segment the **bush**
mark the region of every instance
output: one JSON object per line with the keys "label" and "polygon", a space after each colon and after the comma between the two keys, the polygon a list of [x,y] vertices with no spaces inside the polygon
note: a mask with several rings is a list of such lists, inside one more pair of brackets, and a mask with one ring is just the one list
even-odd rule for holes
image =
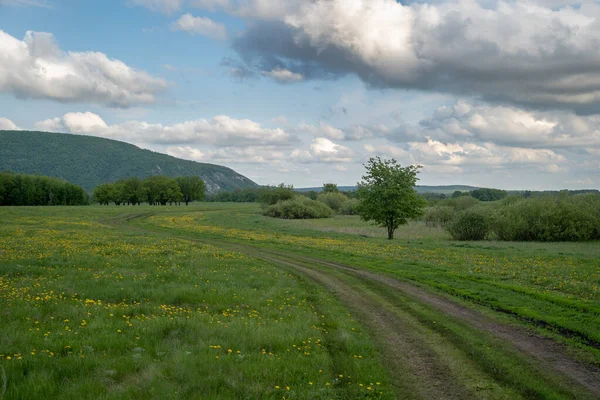
{"label": "bush", "polygon": [[264,214],[271,217],[286,219],[302,219],[325,218],[330,218],[333,214],[333,210],[323,203],[300,196],[293,199],[281,201],[267,208]]}
{"label": "bush", "polygon": [[480,201],[470,196],[462,196],[464,197],[459,197],[447,199],[439,202],[438,205],[443,206],[448,206],[452,207],[456,211],[462,211],[470,208],[480,204]]}
{"label": "bush", "polygon": [[573,241],[600,240],[600,196],[591,194],[559,198],[548,196],[536,198],[522,199],[505,203],[495,214],[493,218],[493,228],[499,240],[516,241]]}
{"label": "bush", "polygon": [[343,202],[338,212],[343,215],[359,215],[358,208],[358,206],[360,202],[358,199],[350,199]]}
{"label": "bush", "polygon": [[292,186],[287,186],[282,183],[277,186],[268,186],[261,188],[260,201],[264,206],[268,206],[273,205],[280,201],[283,201],[292,199],[298,195],[294,191]]}
{"label": "bush", "polygon": [[445,227],[452,219],[455,213],[453,207],[447,206],[439,206],[430,207],[425,211],[424,220],[427,226],[431,226],[435,227],[438,226]]}
{"label": "bush", "polygon": [[454,240],[484,240],[488,237],[490,226],[489,218],[483,212],[476,210],[465,210],[455,215],[451,222],[446,227],[447,230]]}
{"label": "bush", "polygon": [[325,204],[334,211],[338,211],[341,207],[343,203],[349,199],[343,194],[338,192],[329,192],[327,193],[322,193],[317,196],[317,201]]}

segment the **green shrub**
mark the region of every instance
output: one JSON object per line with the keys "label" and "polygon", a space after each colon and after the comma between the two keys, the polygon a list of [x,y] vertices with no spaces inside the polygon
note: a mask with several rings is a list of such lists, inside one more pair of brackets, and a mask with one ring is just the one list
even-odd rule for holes
{"label": "green shrub", "polygon": [[277,202],[282,201],[293,199],[298,194],[293,190],[293,186],[287,186],[282,183],[277,186],[266,186],[261,189],[259,197],[260,201],[265,207],[276,204]]}
{"label": "green shrub", "polygon": [[534,198],[526,198],[505,203],[494,215],[492,225],[499,240],[516,241],[575,241],[600,240],[600,196],[593,194],[589,195],[578,195],[560,198],[549,196]]}
{"label": "green shrub", "polygon": [[334,211],[338,211],[341,207],[344,202],[349,199],[343,194],[338,192],[329,192],[327,193],[322,193],[317,196],[317,201],[325,204]]}
{"label": "green shrub", "polygon": [[358,208],[358,206],[360,202],[358,199],[350,199],[343,202],[338,212],[343,215],[359,215]]}
{"label": "green shrub", "polygon": [[435,227],[438,226],[445,227],[452,219],[455,213],[454,208],[449,206],[442,206],[438,205],[436,206],[427,208],[424,215],[424,220],[427,226],[431,226]]}
{"label": "green shrub", "polygon": [[438,205],[441,206],[448,206],[452,207],[456,211],[462,211],[470,208],[480,204],[480,201],[470,196],[463,196],[461,197],[451,198],[439,202]]}
{"label": "green shrub", "polygon": [[275,204],[268,207],[264,214],[271,217],[286,219],[302,219],[325,218],[330,218],[333,214],[333,210],[323,203],[301,196],[288,200],[280,201]]}
{"label": "green shrub", "polygon": [[489,217],[480,210],[474,209],[470,209],[458,213],[446,227],[446,228],[454,240],[484,240],[489,236],[490,224]]}

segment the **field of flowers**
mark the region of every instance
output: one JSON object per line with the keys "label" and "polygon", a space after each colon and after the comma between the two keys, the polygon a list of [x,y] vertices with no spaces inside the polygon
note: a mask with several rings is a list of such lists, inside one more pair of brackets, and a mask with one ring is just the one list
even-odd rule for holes
{"label": "field of flowers", "polygon": [[437,239],[397,240],[390,242],[383,239],[362,237],[357,235],[326,233],[313,229],[311,222],[304,230],[299,223],[292,226],[286,222],[259,216],[256,209],[233,206],[228,209],[211,208],[182,213],[162,213],[140,221],[139,225],[172,231],[186,232],[205,238],[222,238],[261,247],[274,247],[334,261],[345,262],[415,282],[517,318],[521,321],[584,343],[596,359],[600,360],[600,286],[600,247],[595,243],[556,243],[552,244],[496,242],[472,244]]}
{"label": "field of flowers", "polygon": [[[0,399],[85,398],[314,398],[392,398],[393,394],[378,354],[361,327],[336,300],[313,284],[263,261],[216,247],[115,226],[100,222],[127,210],[97,207],[45,208],[0,208]],[[164,209],[168,217],[150,217],[149,222],[159,225],[175,225],[184,229],[195,229],[203,217],[199,214],[172,216]],[[252,232],[250,240],[266,240],[267,233]],[[242,235],[243,231],[223,233]]]}

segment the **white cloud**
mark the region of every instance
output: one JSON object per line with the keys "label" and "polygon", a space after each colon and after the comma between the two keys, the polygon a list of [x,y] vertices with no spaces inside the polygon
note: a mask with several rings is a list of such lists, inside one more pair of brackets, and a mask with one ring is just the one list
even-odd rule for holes
{"label": "white cloud", "polygon": [[309,146],[309,150],[295,149],[291,154],[290,158],[294,161],[301,163],[348,163],[353,161],[354,153],[350,148],[335,143],[326,138],[315,138]]}
{"label": "white cloud", "polygon": [[291,83],[298,82],[304,80],[303,74],[293,72],[283,68],[277,67],[269,71],[262,71],[263,75],[268,76],[274,79],[280,83]]}
{"label": "white cloud", "polygon": [[67,113],[63,117],[50,119],[36,123],[37,129],[86,134],[137,143],[170,145],[199,143],[203,145],[210,145],[228,147],[237,147],[251,145],[263,145],[272,144],[287,145],[296,139],[280,128],[269,129],[253,121],[245,119],[235,119],[228,116],[220,115],[209,120],[202,119],[169,125],[139,121],[128,121],[120,124],[108,125],[99,115],[89,112],[83,113]]}
{"label": "white cloud", "polygon": [[171,29],[176,30],[183,31],[193,35],[198,35],[207,36],[215,39],[224,40],[227,38],[227,32],[225,26],[206,17],[195,17],[189,13],[183,15],[175,22],[171,25]]}
{"label": "white cloud", "polygon": [[432,117],[422,120],[420,124],[425,134],[445,139],[470,140],[477,140],[511,146],[541,148],[588,148],[592,146],[600,146],[600,116],[578,116],[573,113],[557,111],[553,112],[535,112],[507,106],[473,105],[463,101],[458,101],[454,106],[438,108]]}
{"label": "white cloud", "polygon": [[[558,165],[568,163],[566,157],[551,150],[545,149],[534,149],[500,146],[490,143],[479,144],[469,143],[444,143],[427,137],[427,142],[408,142],[405,148],[396,146],[381,145],[377,146],[365,145],[365,149],[368,154],[396,158],[404,164],[420,164],[428,167],[437,166],[439,170],[449,171],[473,167],[503,168],[521,166],[534,166],[539,170],[550,172],[562,171],[566,168]],[[444,166],[457,168],[443,168]]]}
{"label": "white cloud", "polygon": [[171,146],[167,148],[167,154],[180,158],[188,159],[201,162],[212,162],[228,164],[266,164],[270,165],[282,163],[289,155],[285,152],[272,146],[252,146],[242,148],[236,147],[224,147],[216,149],[201,150],[191,146]]}
{"label": "white cloud", "polygon": [[301,123],[298,127],[299,132],[306,132],[311,134],[314,136],[323,136],[329,139],[338,140],[345,140],[346,136],[345,132],[341,130],[323,122],[320,122],[318,126],[304,123]]}
{"label": "white cloud", "polygon": [[145,104],[154,102],[156,94],[167,88],[167,82],[135,69],[118,60],[108,58],[105,54],[98,52],[62,52],[56,44],[52,34],[28,31],[23,40],[19,40],[0,30],[0,92],[10,93],[20,98],[42,98],[65,102],[91,102],[116,107],[127,107],[134,104]]}
{"label": "white cloud", "polygon": [[0,117],[0,130],[19,130],[20,128],[12,121],[6,118],[2,117]]}
{"label": "white cloud", "polygon": [[236,42],[236,50],[253,65],[259,65],[264,70],[277,66],[294,72],[303,71],[304,77],[326,77],[337,74],[355,73],[372,86],[430,90],[481,96],[489,100],[502,100],[539,107],[553,106],[584,111],[595,111],[600,101],[600,58],[597,53],[597,44],[600,39],[600,5],[587,1],[579,7],[565,7],[566,2],[499,1],[451,0],[427,4],[399,2],[395,0],[339,0],[317,1],[290,0],[269,8],[274,2],[266,0],[204,0],[195,2],[206,7],[221,8],[235,15],[261,20],[249,28]]}

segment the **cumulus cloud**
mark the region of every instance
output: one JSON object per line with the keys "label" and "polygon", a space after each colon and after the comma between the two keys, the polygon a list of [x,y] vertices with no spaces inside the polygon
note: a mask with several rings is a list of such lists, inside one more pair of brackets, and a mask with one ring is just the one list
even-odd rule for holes
{"label": "cumulus cloud", "polygon": [[310,124],[302,123],[298,126],[298,131],[309,133],[314,136],[320,137],[324,137],[329,139],[338,140],[342,140],[346,139],[346,134],[343,130],[339,129],[321,121],[318,125],[314,125]]}
{"label": "cumulus cloud", "polygon": [[66,113],[63,117],[41,121],[36,124],[36,129],[70,132],[97,136],[137,143],[174,145],[181,144],[199,143],[206,145],[239,147],[248,145],[287,144],[294,142],[296,138],[279,128],[266,128],[256,122],[246,119],[236,119],[223,115],[216,116],[211,119],[201,119],[169,125],[139,121],[129,121],[119,124],[109,125],[98,115],[90,112],[80,113]]}
{"label": "cumulus cloud", "polygon": [[546,2],[451,0],[440,2],[404,4],[395,0],[293,0],[277,3],[261,0],[199,0],[193,4],[212,9],[222,9],[235,15],[255,20],[233,44],[243,60],[265,72],[277,67],[302,75],[304,79],[329,78],[353,72],[371,86],[428,90],[481,96],[485,100],[504,101],[536,107],[555,107],[576,110],[581,113],[594,112],[600,103],[600,57],[596,51],[600,35],[600,6],[586,1],[578,7],[565,6],[565,1],[550,5]]}
{"label": "cumulus cloud", "polygon": [[108,58],[105,54],[98,52],[71,52],[65,53],[59,49],[52,34],[48,33],[28,31],[22,41],[0,30],[0,92],[10,93],[20,98],[42,98],[65,102],[90,102],[115,107],[126,107],[136,104],[146,104],[154,102],[156,95],[167,88],[167,82],[162,79],[154,77],[143,71],[137,70],[118,60]]}
{"label": "cumulus cloud", "polygon": [[279,148],[272,146],[257,146],[238,148],[240,147],[224,147],[216,149],[206,149],[203,151],[197,148],[190,146],[171,146],[167,148],[167,154],[177,157],[202,162],[208,161],[229,164],[279,164],[286,159],[289,154]]}
{"label": "cumulus cloud", "polygon": [[365,149],[369,154],[395,158],[407,164],[418,164],[425,165],[428,169],[435,166],[438,170],[455,171],[461,171],[466,167],[502,168],[520,166],[532,166],[540,170],[551,172],[557,172],[565,168],[558,166],[567,162],[566,157],[551,150],[545,149],[533,149],[501,146],[490,143],[481,144],[469,143],[444,143],[427,137],[427,142],[411,142],[406,144],[405,148],[394,146],[379,146],[365,145]]}
{"label": "cumulus cloud", "polygon": [[424,134],[442,139],[453,140],[474,140],[491,142],[502,145],[510,146],[540,148],[590,148],[600,146],[600,117],[596,115],[588,116],[581,116],[568,112],[536,112],[508,106],[476,105],[459,100],[455,105],[438,108],[431,117],[420,121],[420,127]]}
{"label": "cumulus cloud", "polygon": [[386,138],[391,139],[393,138],[398,140],[410,137],[414,139],[422,132],[416,128],[408,126],[404,123],[398,124],[392,127],[382,123],[369,125],[359,124],[355,124],[345,128],[338,128],[324,122],[320,121],[318,125],[302,123],[298,125],[297,131],[305,133],[309,133],[314,136],[336,140],[351,141],[356,141],[369,139]]}
{"label": "cumulus cloud", "polygon": [[214,39],[225,40],[227,37],[227,32],[225,26],[206,17],[195,17],[189,13],[183,15],[171,25],[171,29],[176,30],[183,31],[193,35],[200,35],[210,37]]}
{"label": "cumulus cloud", "polygon": [[308,150],[300,149],[295,149],[291,154],[291,160],[301,163],[348,163],[353,161],[354,153],[350,148],[335,143],[326,138],[316,138],[311,143]]}
{"label": "cumulus cloud", "polygon": [[15,123],[8,119],[3,117],[0,117],[0,130],[18,130],[19,128]]}

